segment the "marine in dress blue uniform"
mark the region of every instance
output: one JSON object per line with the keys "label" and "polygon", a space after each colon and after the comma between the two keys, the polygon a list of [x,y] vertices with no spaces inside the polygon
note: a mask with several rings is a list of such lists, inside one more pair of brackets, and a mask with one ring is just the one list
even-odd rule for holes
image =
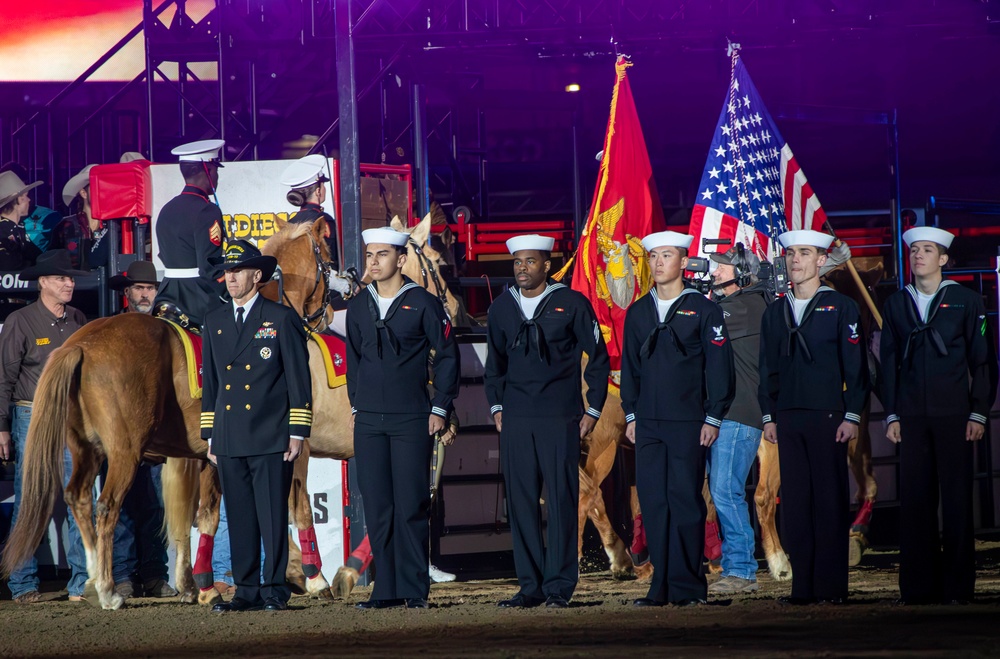
{"label": "marine in dress blue uniform", "polygon": [[[309,436],[312,418],[311,381],[308,362],[307,337],[294,310],[263,298],[256,292],[272,275],[277,263],[273,257],[262,255],[247,241],[236,241],[228,247],[224,258],[216,259],[211,265],[223,268],[233,302],[208,313],[203,328],[203,399],[201,423],[202,437],[210,441],[210,452],[216,459],[228,514],[233,576],[237,589],[233,601],[215,606],[214,611],[239,611],[263,607],[269,610],[283,610],[291,593],[285,579],[288,551],[288,500],[294,459],[300,454],[302,439]],[[264,553],[263,571],[260,556],[262,541]]]}
{"label": "marine in dress blue uniform", "polygon": [[[997,390],[997,365],[992,334],[981,294],[941,276],[954,235],[933,227],[914,227],[902,235],[910,250],[910,268],[916,281],[889,297],[884,307],[880,354],[883,363],[884,405],[887,416],[887,437],[900,447],[900,564],[899,583],[901,600],[908,604],[968,602],[974,598],[975,568],[973,504],[974,442],[981,440]],[[943,533],[939,533],[938,510],[942,509]]]}
{"label": "marine in dress blue uniform", "polygon": [[326,225],[326,239],[334,269],[337,269],[339,256],[336,234],[336,226],[334,218],[324,211],[323,204],[327,198],[327,185],[331,181],[325,174],[328,160],[321,154],[312,154],[304,157],[288,166],[282,174],[280,182],[290,188],[286,196],[288,202],[300,209],[288,221],[293,224],[314,223],[320,218],[324,218]]}
{"label": "marine in dress blue uniform", "polygon": [[848,544],[843,536],[850,523],[847,465],[847,443],[857,437],[859,423],[870,389],[858,305],[849,298],[819,283],[819,269],[824,263],[833,237],[814,230],[787,231],[777,238],[786,249],[786,261],[793,292],[768,307],[762,319],[759,372],[759,395],[765,440],[778,443],[782,489],[782,534],[793,570],[792,595],[779,598],[780,603],[802,605],[817,602],[842,603],[848,596]]}
{"label": "marine in dress blue uniform", "polygon": [[[583,295],[559,283],[547,281],[553,238],[534,235],[516,236],[506,242],[513,257],[516,286],[499,297],[490,308],[488,323],[488,351],[485,372],[486,393],[500,437],[500,451],[513,540],[514,559],[519,585],[518,593],[498,605],[505,608],[526,608],[543,604],[550,608],[566,608],[578,582],[578,520],[580,443],[598,421],[606,398],[610,366],[608,354],[591,304]],[[543,482],[547,491],[547,542],[543,539],[540,500]],[[581,360],[585,352],[589,359],[582,375],[588,386],[586,411],[581,390]]]}
{"label": "marine in dress blue uniform", "polygon": [[670,603],[680,606],[703,604],[708,596],[703,566],[706,507],[702,495],[707,449],[712,445],[734,396],[734,369],[731,345],[720,307],[683,283],[683,270],[692,236],[664,230],[643,238],[655,286],[630,306],[625,317],[622,352],[621,397],[627,423],[626,436],[636,444],[636,484],[654,572],[647,595],[634,601],[635,606],[660,606]]}
{"label": "marine in dress blue uniform", "polygon": [[[373,283],[350,301],[347,311],[347,388],[352,407],[357,471],[376,572],[375,584],[370,599],[357,605],[361,609],[401,606],[417,609],[428,608],[429,581],[428,566],[430,492],[428,478],[435,434],[443,430],[454,399],[458,394],[459,370],[458,351],[449,319],[440,300],[402,275],[399,270],[406,258],[405,245],[409,235],[386,228],[364,230],[367,267]],[[433,349],[433,399],[428,394],[428,364]]]}
{"label": "marine in dress blue uniform", "polygon": [[213,264],[221,261],[223,244],[225,236],[221,209],[209,200],[218,183],[218,169],[223,165],[217,160],[224,140],[205,140],[176,147],[171,152],[179,157],[181,170],[186,182],[182,192],[163,206],[157,219],[156,233],[159,256],[164,266],[164,276],[154,303],[154,315],[167,315],[170,305],[176,308],[179,322],[190,329],[198,329],[208,312],[223,304],[226,287],[220,280],[223,271]]}

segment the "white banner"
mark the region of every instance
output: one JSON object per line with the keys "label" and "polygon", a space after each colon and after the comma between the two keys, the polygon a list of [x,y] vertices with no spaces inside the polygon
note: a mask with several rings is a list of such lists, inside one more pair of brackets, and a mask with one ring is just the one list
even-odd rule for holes
{"label": "white banner", "polygon": [[[277,231],[276,219],[287,221],[297,210],[284,199],[289,189],[279,182],[281,174],[294,160],[227,162],[219,172],[219,182],[216,196],[223,214],[226,237],[249,240],[259,246]],[[160,260],[155,227],[160,211],[165,204],[182,191],[184,184],[178,165],[174,164],[155,164],[151,166],[152,192],[152,217],[151,228],[153,261],[159,273],[163,272],[163,264]],[[333,216],[333,191],[328,182],[327,199],[324,205],[326,212]],[[333,167],[333,159],[328,159],[328,178]]]}

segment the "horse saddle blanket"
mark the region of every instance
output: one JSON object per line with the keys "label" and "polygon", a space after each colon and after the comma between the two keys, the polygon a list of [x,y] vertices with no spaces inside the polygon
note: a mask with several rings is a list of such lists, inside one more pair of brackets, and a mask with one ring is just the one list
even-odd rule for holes
{"label": "horse saddle blanket", "polygon": [[192,398],[201,398],[202,394],[202,337],[187,330],[177,323],[169,319],[161,317],[160,320],[166,322],[174,329],[184,348],[187,366],[189,386]]}
{"label": "horse saddle blanket", "polygon": [[309,336],[317,344],[323,357],[329,388],[333,389],[346,384],[346,343],[342,337],[331,334],[309,332]]}

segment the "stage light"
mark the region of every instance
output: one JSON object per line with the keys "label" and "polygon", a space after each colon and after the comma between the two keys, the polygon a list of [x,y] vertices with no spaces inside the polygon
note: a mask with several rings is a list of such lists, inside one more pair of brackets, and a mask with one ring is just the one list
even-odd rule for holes
{"label": "stage light", "polygon": [[576,83],[566,85],[565,90],[567,92],[574,93],[580,91],[580,85]]}

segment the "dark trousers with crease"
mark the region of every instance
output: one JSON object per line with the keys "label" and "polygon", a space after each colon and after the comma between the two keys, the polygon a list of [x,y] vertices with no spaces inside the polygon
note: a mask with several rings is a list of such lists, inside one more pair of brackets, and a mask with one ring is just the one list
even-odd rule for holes
{"label": "dark trousers with crease", "polygon": [[[545,599],[550,596],[562,597],[568,601],[573,595],[579,577],[578,544],[579,466],[580,455],[579,418],[551,417],[534,418],[518,417],[510,412],[504,411],[500,441],[500,455],[512,534],[515,567],[520,588],[519,593],[532,599]],[[541,499],[543,482],[546,488],[547,532],[543,541]]]}
{"label": "dark trousers with crease", "polygon": [[[292,479],[293,463],[284,461],[282,453],[242,457],[216,456],[223,495],[226,501],[232,562],[232,575],[237,589],[236,596],[251,602],[257,602],[272,597],[287,602],[291,594],[285,576],[288,558],[288,500]],[[264,564],[261,570],[261,545],[263,541]]]}
{"label": "dark trousers with crease", "polygon": [[384,600],[428,598],[429,590],[429,532],[430,490],[427,484],[434,439],[428,434],[428,414],[384,414],[358,411],[355,417],[355,454],[365,516],[375,567],[375,580],[371,600]]}
{"label": "dark trousers with crease", "polygon": [[[900,569],[899,582],[901,599],[914,602],[930,602],[973,599],[975,579],[974,523],[973,516],[973,443],[965,440],[968,418],[965,414],[943,417],[908,417],[900,420]],[[938,515],[939,502],[943,519],[943,534],[939,532]]]}
{"label": "dark trousers with crease", "polygon": [[847,464],[847,443],[835,442],[837,429],[843,420],[843,412],[807,410],[787,410],[777,412],[776,418],[781,481],[782,541],[789,556],[793,574],[791,597],[810,599],[827,599],[846,598],[848,594],[848,554],[849,502]]}
{"label": "dark trousers with crease", "polygon": [[649,555],[654,571],[647,597],[658,602],[678,602],[685,599],[707,599],[707,584],[703,569],[704,551],[704,530],[707,512],[702,490],[705,475],[706,449],[700,445],[701,421],[671,421],[638,419],[636,423],[636,485],[646,533]]}

